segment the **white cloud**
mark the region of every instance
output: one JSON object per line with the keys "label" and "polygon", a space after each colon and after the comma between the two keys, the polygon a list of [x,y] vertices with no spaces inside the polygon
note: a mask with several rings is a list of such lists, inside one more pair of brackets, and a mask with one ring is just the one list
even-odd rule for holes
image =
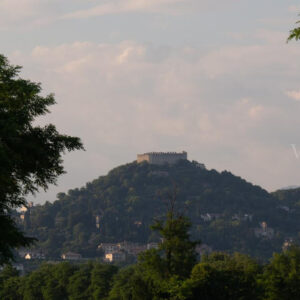
{"label": "white cloud", "polygon": [[0,0],[0,30],[8,30],[14,28],[22,28],[22,26],[37,26],[51,22],[57,17],[57,8],[60,2],[59,0]]}
{"label": "white cloud", "polygon": [[[87,169],[88,180],[99,175],[98,162],[102,164],[102,170],[135,159],[135,153],[153,150],[187,150],[193,158],[204,161],[209,166],[221,169],[230,169],[236,173],[272,188],[282,180],[278,174],[278,178],[269,178],[267,170],[281,154],[287,155],[286,149],[292,142],[297,144],[298,130],[300,123],[298,114],[293,105],[287,105],[282,91],[293,91],[290,86],[296,86],[300,75],[299,51],[297,45],[279,46],[275,44],[223,47],[204,54],[202,49],[189,47],[161,49],[146,44],[128,41],[115,44],[105,43],[78,42],[52,47],[36,46],[29,55],[18,51],[10,57],[12,63],[24,66],[23,75],[41,83],[47,92],[55,92],[58,104],[53,107],[53,113],[46,120],[56,123],[63,132],[83,137],[87,152],[74,155],[77,164],[67,161],[67,166],[84,183],[85,179],[80,170]],[[286,165],[282,165],[282,172],[286,174],[293,165],[293,161],[286,158]],[[79,185],[73,176],[74,182],[73,186]],[[298,97],[297,91],[290,95]]]}
{"label": "white cloud", "polygon": [[255,106],[250,108],[248,113],[250,117],[255,119],[259,118],[262,114],[264,110],[264,107],[261,105],[257,105]]}
{"label": "white cloud", "polygon": [[15,28],[30,28],[47,24],[52,23],[61,19],[85,18],[110,14],[116,14],[136,12],[177,14],[181,14],[205,9],[209,8],[218,9],[238,0],[228,0],[221,4],[216,0],[161,0],[98,0],[64,0],[63,2],[59,0],[0,0],[0,30],[7,30]]}
{"label": "white cloud", "polygon": [[38,27],[38,26],[47,25],[59,20],[62,15],[75,8],[80,8],[88,6],[90,2],[95,2],[92,0],[63,0],[65,1],[57,0],[0,0],[0,31],[8,31],[14,29],[30,29]]}
{"label": "white cloud", "polygon": [[63,16],[63,18],[87,18],[96,16],[100,16],[110,14],[133,13],[139,13],[143,12],[148,13],[155,13],[180,14],[202,10],[209,9],[218,9],[238,0],[228,0],[221,3],[216,0],[150,0],[152,1],[144,0],[112,0],[106,1],[100,0],[102,1],[95,1],[99,3],[91,8],[83,9],[68,13]]}
{"label": "white cloud", "polygon": [[178,8],[183,6],[182,4],[188,5],[192,5],[193,0],[154,0],[150,1],[144,0],[112,0],[110,1],[100,1],[100,4],[88,9],[85,9],[66,14],[64,17],[67,18],[86,18],[95,16],[99,16],[109,14],[115,14],[133,12],[162,12],[166,11],[173,12],[179,12]]}
{"label": "white cloud", "polygon": [[297,91],[293,90],[295,91],[287,91],[286,94],[289,98],[294,99],[292,100],[300,101],[300,90],[295,90]]}
{"label": "white cloud", "polygon": [[288,7],[288,11],[292,13],[298,13],[299,15],[300,11],[300,5],[292,5]]}

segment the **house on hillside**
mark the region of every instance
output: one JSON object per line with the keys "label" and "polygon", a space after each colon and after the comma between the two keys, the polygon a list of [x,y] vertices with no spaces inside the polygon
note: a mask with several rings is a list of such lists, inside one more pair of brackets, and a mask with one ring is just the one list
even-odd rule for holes
{"label": "house on hillside", "polygon": [[80,260],[82,258],[81,254],[72,252],[66,252],[68,253],[63,253],[61,256],[62,259],[65,260]]}
{"label": "house on hillside", "polygon": [[255,228],[254,231],[255,236],[259,238],[260,237],[268,239],[272,239],[274,236],[274,229],[268,226],[266,222],[261,222],[259,228]]}
{"label": "house on hillside", "polygon": [[105,256],[104,261],[109,262],[122,262],[126,260],[126,256],[125,252],[121,251],[115,251],[117,252],[106,253]]}
{"label": "house on hillside", "polygon": [[210,213],[205,213],[207,214],[202,214],[200,215],[201,219],[205,222],[209,222],[220,218],[221,216],[220,214]]}
{"label": "house on hillside", "polygon": [[136,256],[142,252],[146,250],[147,250],[147,245],[143,244],[136,243],[124,241],[125,242],[119,243],[120,249],[124,251],[130,255]]}
{"label": "house on hillside", "polygon": [[120,248],[120,243],[100,243],[102,244],[98,245],[98,250],[101,250],[105,253],[103,254],[115,252],[119,251],[121,247]]}
{"label": "house on hillside", "polygon": [[294,243],[294,242],[293,238],[289,238],[285,240],[282,246],[282,250],[285,251],[287,251]]}
{"label": "house on hillside", "polygon": [[134,221],[134,225],[138,227],[141,227],[143,223],[141,222],[143,221]]}
{"label": "house on hillside", "polygon": [[97,230],[98,229],[100,229],[100,224],[101,216],[100,215],[96,215],[95,218],[95,222]]}
{"label": "house on hillside", "polygon": [[147,250],[154,249],[158,249],[159,245],[158,243],[152,242],[150,243],[148,243],[147,246]]}
{"label": "house on hillside", "polygon": [[25,260],[40,259],[45,259],[45,257],[44,253],[40,250],[29,250],[31,251],[26,251],[24,254],[23,258],[27,259]]}
{"label": "house on hillside", "polygon": [[236,214],[232,216],[232,220],[235,221],[248,221],[252,222],[253,216],[254,215],[248,214]]}

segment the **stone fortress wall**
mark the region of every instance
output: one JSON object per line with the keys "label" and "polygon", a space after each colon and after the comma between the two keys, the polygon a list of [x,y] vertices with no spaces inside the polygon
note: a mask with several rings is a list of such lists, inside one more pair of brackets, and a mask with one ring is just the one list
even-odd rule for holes
{"label": "stone fortress wall", "polygon": [[180,160],[187,160],[187,152],[184,151],[180,153],[174,152],[151,152],[137,155],[137,162],[140,163],[144,161],[146,161],[151,164],[162,165],[166,163],[170,164],[174,164]]}

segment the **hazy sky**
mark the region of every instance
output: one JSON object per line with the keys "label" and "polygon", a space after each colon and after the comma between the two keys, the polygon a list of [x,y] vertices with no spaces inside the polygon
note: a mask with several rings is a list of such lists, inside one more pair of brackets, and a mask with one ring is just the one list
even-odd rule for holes
{"label": "hazy sky", "polygon": [[8,57],[11,63],[23,66],[22,76],[41,83],[45,94],[55,92],[57,103],[50,114],[38,122],[53,122],[61,132],[81,137],[87,151],[67,154],[65,158],[65,166],[68,173],[60,178],[57,186],[37,196],[35,202],[53,201],[57,192],[66,192],[71,188],[79,187],[119,165],[135,160],[136,154],[151,151],[187,151],[189,158],[205,163],[209,169],[227,170],[271,191],[284,186],[300,184],[300,42],[285,43],[289,30],[293,27],[300,9],[299,1],[285,0],[60,0],[0,0],[0,52]]}

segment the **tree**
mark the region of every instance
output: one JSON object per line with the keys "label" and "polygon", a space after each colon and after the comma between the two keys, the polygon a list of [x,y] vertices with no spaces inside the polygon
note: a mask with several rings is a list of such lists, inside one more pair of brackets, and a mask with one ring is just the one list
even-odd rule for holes
{"label": "tree", "polygon": [[121,271],[116,277],[109,299],[137,300],[140,299],[173,299],[177,299],[176,296],[184,280],[188,278],[192,269],[197,261],[197,255],[194,249],[198,243],[190,240],[189,231],[191,223],[183,214],[176,212],[175,206],[176,202],[176,191],[175,188],[173,194],[169,194],[167,214],[164,220],[157,220],[151,228],[151,229],[160,233],[162,242],[159,245],[158,249],[151,249],[140,254],[138,262],[136,266]]}
{"label": "tree", "polygon": [[81,265],[79,269],[71,276],[69,280],[67,289],[68,291],[68,299],[73,300],[78,300],[91,299],[91,292],[89,288],[89,287],[91,283],[91,272],[93,267],[94,266],[90,263],[82,265]]}
{"label": "tree", "polygon": [[117,273],[118,269],[116,266],[99,264],[100,263],[95,263],[91,272],[91,283],[89,288],[92,295],[92,299],[105,299],[108,295],[112,285],[113,280],[113,276]]}
{"label": "tree", "polygon": [[247,256],[237,253],[233,255],[217,252],[203,258],[200,263],[193,268],[190,278],[184,282],[179,293],[180,299],[188,299],[193,300],[199,299],[208,300],[212,299],[219,300],[227,299],[236,300],[250,300],[261,299],[262,290],[257,283],[257,278],[261,271],[261,267],[254,260]]}
{"label": "tree", "polygon": [[0,274],[0,299],[8,300],[11,299],[17,300],[19,299],[23,299],[22,294],[22,280],[20,276],[19,277],[19,273],[16,269],[9,265],[8,265],[3,268],[3,269]]}
{"label": "tree", "polygon": [[[290,29],[290,34],[287,41],[289,42],[290,41],[294,39],[296,40],[296,41],[300,39],[300,27],[297,27],[295,28],[291,30]],[[299,21],[297,22],[296,23],[296,24],[300,24],[300,21]]]}
{"label": "tree", "polygon": [[300,299],[300,248],[296,246],[292,246],[289,250],[278,254],[279,253],[275,253],[270,263],[266,266],[264,274],[264,284],[266,291],[266,299],[271,300],[277,300]]}
{"label": "tree", "polygon": [[175,188],[173,194],[169,194],[168,205],[168,209],[165,221],[156,221],[151,229],[159,232],[162,237],[162,242],[159,246],[159,250],[163,252],[163,256],[166,267],[167,276],[177,275],[181,278],[185,278],[189,276],[191,271],[197,260],[197,255],[195,251],[195,246],[201,242],[199,241],[191,241],[190,239],[189,230],[191,226],[191,221],[181,213],[176,212],[176,192]]}
{"label": "tree", "polygon": [[10,65],[8,61],[4,56],[0,54],[0,264],[7,262],[13,258],[13,248],[27,246],[33,242],[32,238],[25,237],[23,232],[18,229],[11,215],[11,210],[26,204],[25,197],[29,194],[34,194],[40,188],[47,190],[49,184],[55,184],[58,176],[64,173],[62,154],[66,151],[71,151],[84,148],[79,138],[60,134],[52,123],[42,127],[36,124],[35,120],[49,112],[48,107],[56,103],[53,94],[43,97],[41,93],[41,85],[19,77],[21,67]]}

